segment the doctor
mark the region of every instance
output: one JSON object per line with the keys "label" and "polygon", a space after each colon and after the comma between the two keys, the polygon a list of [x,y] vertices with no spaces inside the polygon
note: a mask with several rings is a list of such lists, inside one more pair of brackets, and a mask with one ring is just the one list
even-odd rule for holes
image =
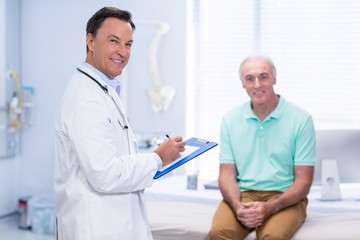
{"label": "doctor", "polygon": [[184,151],[185,143],[181,137],[175,137],[160,145],[153,153],[138,154],[137,145],[130,127],[124,107],[118,94],[120,86],[116,79],[122,72],[129,60],[135,26],[132,21],[130,13],[113,7],[105,7],[96,12],[88,21],[86,29],[87,60],[78,67],[68,85],[59,107],[56,122],[55,198],[57,230],[57,239],[66,240],[118,240],[122,239],[133,240],[152,239],[151,233],[147,219],[147,214],[144,196],[144,189],[152,185],[153,177],[159,168],[170,163],[180,156],[180,152]]}

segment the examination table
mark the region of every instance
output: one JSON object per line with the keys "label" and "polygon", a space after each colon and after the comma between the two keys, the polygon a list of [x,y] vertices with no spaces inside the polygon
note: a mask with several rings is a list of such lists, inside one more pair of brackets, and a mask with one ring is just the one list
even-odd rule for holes
{"label": "examination table", "polygon": [[[148,206],[150,226],[153,234],[154,240],[204,240],[209,239],[207,235],[210,228],[213,214],[217,206],[212,204],[207,204],[180,202],[165,202],[149,201]],[[312,240],[316,239],[331,240],[340,240],[344,239],[351,240],[360,240],[360,210],[357,212],[329,212],[331,213],[309,210],[307,218],[305,222],[295,235],[293,239],[298,240]],[[253,232],[245,239],[255,239],[255,233]]]}
{"label": "examination table", "polygon": [[[151,229],[153,234],[154,240],[204,240],[209,239],[207,235],[211,225],[213,215],[221,199],[221,195],[218,190],[204,190],[200,184],[197,190],[187,190],[185,184],[178,184],[185,181],[178,177],[171,177],[164,181],[160,181],[146,191],[148,214]],[[300,229],[294,236],[293,240],[312,240],[316,239],[331,240],[360,240],[360,186],[357,184],[355,189],[352,187],[343,189],[343,201],[319,201],[321,190],[320,186],[314,186],[309,194],[308,217]],[[245,239],[249,240],[256,239],[254,231]],[[353,193],[359,193],[354,198]]]}

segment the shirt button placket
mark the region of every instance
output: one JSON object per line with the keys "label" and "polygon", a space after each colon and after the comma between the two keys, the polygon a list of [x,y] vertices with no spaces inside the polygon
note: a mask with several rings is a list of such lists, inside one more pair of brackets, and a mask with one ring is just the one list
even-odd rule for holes
{"label": "shirt button placket", "polygon": [[264,127],[262,123],[259,127],[259,133],[260,133],[259,135],[262,139],[264,136]]}

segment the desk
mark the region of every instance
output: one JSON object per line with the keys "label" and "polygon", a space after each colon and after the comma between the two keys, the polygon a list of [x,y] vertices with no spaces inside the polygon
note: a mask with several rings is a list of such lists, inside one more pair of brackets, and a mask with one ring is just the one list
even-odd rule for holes
{"label": "desk", "polygon": [[187,176],[164,176],[154,181],[153,186],[145,190],[145,195],[147,199],[151,201],[168,201],[200,203],[211,204],[218,204],[222,199],[220,191],[215,189],[205,189],[203,185],[206,181],[199,180],[197,190],[187,190]]}
{"label": "desk", "polygon": [[360,212],[360,184],[356,183],[350,184],[340,184],[341,194],[343,199],[339,201],[325,201],[321,200],[321,185],[314,185],[312,186],[308,195],[309,200],[308,211],[325,212]]}

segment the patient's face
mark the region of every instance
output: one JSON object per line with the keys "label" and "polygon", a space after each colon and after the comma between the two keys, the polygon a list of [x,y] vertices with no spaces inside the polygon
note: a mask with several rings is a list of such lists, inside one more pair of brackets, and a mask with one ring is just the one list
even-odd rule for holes
{"label": "patient's face", "polygon": [[264,60],[260,59],[249,59],[243,66],[241,71],[243,88],[245,88],[247,93],[251,100],[253,105],[263,105],[269,102],[270,98],[275,94],[273,86],[276,84],[276,80],[273,76],[272,69],[270,65]]}

